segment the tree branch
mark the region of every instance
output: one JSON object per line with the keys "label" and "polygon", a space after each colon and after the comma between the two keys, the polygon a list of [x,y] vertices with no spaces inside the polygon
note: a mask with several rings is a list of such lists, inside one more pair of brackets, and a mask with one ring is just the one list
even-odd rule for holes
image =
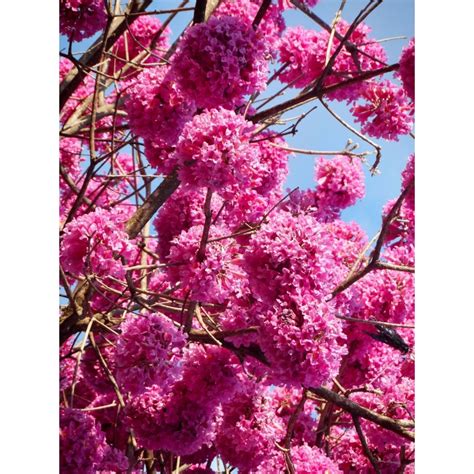
{"label": "tree branch", "polygon": [[316,388],[309,388],[310,398],[312,393],[334,404],[353,415],[371,421],[381,427],[396,433],[408,440],[413,441],[415,440],[414,433],[408,429],[414,427],[414,423],[406,420],[396,420],[368,409],[335,392],[323,387],[318,387]]}
{"label": "tree branch", "polygon": [[[346,290],[350,286],[359,280],[371,271],[379,266],[379,268],[387,268],[383,262],[379,262],[380,253],[387,233],[390,225],[395,217],[398,213],[405,198],[412,189],[414,185],[414,181],[412,180],[403,191],[385,218],[369,263],[362,269],[355,273],[351,272],[347,278],[333,290],[332,297],[334,297],[338,294]],[[395,268],[391,266],[391,270],[400,270],[400,268]],[[408,267],[404,267],[404,271],[408,271]]]}
{"label": "tree branch", "polygon": [[176,171],[165,178],[162,182],[150,195],[129,220],[126,225],[126,230],[129,238],[135,238],[155,213],[173,193],[178,187],[180,183]]}
{"label": "tree branch", "polygon": [[364,452],[366,456],[369,460],[375,470],[376,474],[382,474],[376,460],[368,445],[367,441],[364,435],[358,416],[352,415],[353,422],[358,435],[362,445]]}
{"label": "tree branch", "polygon": [[252,25],[255,30],[258,26],[263,19],[268,9],[271,4],[271,0],[263,0],[259,9],[253,21]]}
{"label": "tree branch", "polygon": [[355,77],[324,88],[318,92],[316,88],[315,88],[294,98],[262,111],[248,118],[254,123],[262,122],[274,116],[295,108],[306,103],[331,93],[344,87],[381,75],[398,70],[400,65],[396,63],[385,67],[363,73]]}
{"label": "tree branch", "polygon": [[220,2],[220,0],[196,0],[193,19],[193,24],[201,23],[207,21],[215,9],[216,9]]}

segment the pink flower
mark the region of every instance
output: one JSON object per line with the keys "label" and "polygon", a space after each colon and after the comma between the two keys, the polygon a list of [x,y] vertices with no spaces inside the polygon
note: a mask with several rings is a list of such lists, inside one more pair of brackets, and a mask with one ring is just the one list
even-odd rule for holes
{"label": "pink flower", "polygon": [[60,0],[60,30],[61,34],[68,36],[69,39],[77,42],[90,37],[105,27],[107,19],[107,14],[103,0]]}
{"label": "pink flower", "polygon": [[292,87],[304,87],[321,74],[324,68],[324,60],[326,40],[321,33],[298,26],[287,28],[279,46],[280,62],[283,64],[288,63],[288,65],[278,78],[283,82],[292,83]]}
{"label": "pink flower", "polygon": [[211,17],[208,22],[195,25],[188,29],[180,43],[179,49],[173,57],[172,67],[179,85],[188,98],[194,101],[199,108],[210,108],[222,106],[230,108],[241,103],[243,96],[265,89],[268,68],[265,56],[266,46],[257,36],[251,27],[239,18],[227,16],[219,18]]}
{"label": "pink flower", "polygon": [[[408,159],[407,164],[402,174],[402,192],[412,182],[413,186],[406,195],[399,210],[398,214],[389,226],[386,238],[386,243],[391,243],[391,245],[413,245],[415,237],[415,189],[414,184],[415,168],[415,155],[410,155]],[[383,209],[383,215],[387,216],[392,209],[396,200],[394,199],[387,202]]]}
{"label": "pink flower", "polygon": [[[326,66],[326,54],[329,42],[329,34],[326,30],[316,31],[299,27],[293,27],[287,29],[279,45],[280,62],[288,65],[279,76],[280,81],[290,83],[294,87],[305,87],[320,77]],[[377,69],[383,66],[387,56],[382,46],[369,38],[370,28],[362,22],[350,36],[350,42],[356,46],[363,53],[354,53],[346,47],[339,52],[332,67],[332,71],[325,79],[323,85],[327,86],[339,83],[352,77],[360,71],[367,71]],[[329,95],[330,99],[341,101],[349,101],[356,100],[362,93],[366,86],[365,81],[338,89]],[[345,20],[339,20],[336,29],[341,36],[345,35],[350,25]],[[330,53],[334,54],[340,43],[336,36],[333,41]]]}
{"label": "pink flower", "polygon": [[[278,0],[277,5],[279,9],[283,10],[291,8],[294,8],[294,5],[288,0]],[[301,4],[302,3],[308,6],[316,6],[319,0],[302,0]]]}
{"label": "pink flower", "polygon": [[[295,470],[299,474],[342,474],[342,471],[338,468],[337,463],[327,457],[325,453],[320,448],[307,446],[307,443],[299,446],[295,446],[291,448],[291,457]],[[284,453],[280,452],[270,458],[264,461],[259,467],[257,472],[263,474],[271,474],[279,472],[285,472],[286,468]]]}
{"label": "pink flower", "polygon": [[268,222],[251,239],[244,256],[244,268],[248,274],[251,297],[247,311],[252,324],[258,326],[258,341],[271,366],[270,372],[280,383],[309,386],[323,384],[337,373],[342,356],[346,353],[341,323],[336,317],[336,300],[327,301],[332,291],[345,276],[366,242],[363,233],[356,234],[349,224],[322,224],[310,215],[294,215],[283,211],[275,211]]}
{"label": "pink flower", "polygon": [[181,380],[175,383],[170,393],[164,394],[159,387],[152,387],[139,396],[132,398],[126,410],[129,423],[133,429],[140,444],[148,449],[156,449],[169,451],[177,455],[186,455],[194,453],[206,444],[210,444],[215,437],[218,423],[222,415],[221,403],[229,402],[239,388],[239,380],[237,376],[239,372],[237,358],[225,349],[214,347],[203,348],[197,347],[189,352]]}
{"label": "pink flower", "polygon": [[[271,4],[268,8],[263,18],[258,26],[257,35],[260,39],[266,43],[266,47],[270,50],[276,48],[279,39],[285,28],[285,22],[280,10],[277,5]],[[213,14],[216,18],[230,16],[235,17],[239,19],[250,27],[256,16],[261,4],[260,0],[223,0]]]}
{"label": "pink flower", "polygon": [[160,66],[153,68],[148,68],[132,79],[125,86],[125,109],[127,113],[131,130],[137,135],[145,139],[148,150],[153,151],[146,154],[151,165],[166,173],[172,171],[167,161],[169,153],[173,151],[179,136],[186,122],[190,120],[195,112],[194,103],[185,100],[169,72],[169,66]]}
{"label": "pink flower", "polygon": [[[93,93],[95,79],[89,75],[86,75],[82,82],[75,90],[73,94],[64,105],[61,111],[61,122],[65,123],[69,118],[83,99]],[[60,60],[59,70],[60,82],[63,81],[73,67],[73,63],[69,59],[62,57]]]}
{"label": "pink flower", "polygon": [[136,254],[136,248],[125,233],[124,227],[127,216],[119,211],[106,211],[98,207],[94,212],[83,215],[73,220],[65,227],[63,239],[61,243],[60,252],[61,263],[66,271],[76,275],[92,272],[104,276],[111,275],[121,278],[124,274],[124,265],[121,260],[132,261]]}
{"label": "pink flower", "polygon": [[401,79],[402,83],[407,95],[415,103],[415,44],[414,37],[402,51],[399,62],[400,66],[398,74]]}
{"label": "pink flower", "polygon": [[[81,172],[80,167],[80,163],[84,160],[81,155],[82,147],[81,140],[72,137],[60,138],[60,164],[64,172],[69,175],[73,181],[79,178]],[[68,189],[67,185],[61,176],[60,185],[62,189]]]}
{"label": "pink flower", "polygon": [[413,105],[408,102],[407,97],[403,89],[388,81],[377,82],[372,81],[364,91],[362,96],[367,102],[363,105],[354,105],[351,109],[356,121],[362,124],[362,132],[374,137],[398,141],[398,136],[410,133],[413,125]]}
{"label": "pink flower", "polygon": [[167,271],[171,282],[180,282],[186,290],[190,291],[190,298],[197,301],[222,303],[232,294],[237,292],[245,275],[237,263],[238,259],[237,254],[238,248],[234,240],[212,242],[213,239],[230,235],[232,231],[222,226],[211,226],[209,237],[210,242],[206,246],[205,257],[202,261],[197,257],[203,232],[203,225],[191,227],[188,231],[183,231],[171,244],[171,248],[167,260],[169,264]]}
{"label": "pink flower", "polygon": [[60,411],[60,462],[61,472],[68,474],[75,474],[79,472],[86,474],[94,474],[96,465],[101,461],[105,444],[105,440],[104,435],[96,423],[95,419],[91,415],[76,409],[62,408]]}
{"label": "pink flower", "polygon": [[317,163],[316,170],[316,181],[318,185],[316,189],[315,196],[319,206],[324,208],[326,207],[338,209],[343,209],[353,205],[359,199],[363,198],[365,194],[365,178],[360,160],[341,155],[331,159],[320,158]]}
{"label": "pink flower", "polygon": [[288,161],[290,153],[283,148],[288,144],[280,137],[273,137],[274,134],[270,132],[264,132],[258,135],[258,141],[254,141],[254,146],[259,150],[259,162],[255,179],[257,185],[256,190],[261,195],[268,195],[274,191],[281,191],[283,185],[288,175]]}
{"label": "pink flower", "polygon": [[[402,190],[406,188],[412,180],[414,183],[415,175],[415,155],[413,154],[408,157],[408,159],[405,168],[402,173]],[[404,201],[409,208],[415,210],[415,186],[413,185],[412,189],[407,195]]]}
{"label": "pink flower", "polygon": [[182,182],[193,187],[207,187],[222,194],[226,187],[249,185],[252,177],[256,177],[256,166],[258,166],[258,154],[256,148],[249,143],[251,133],[254,127],[252,123],[246,121],[243,117],[223,108],[219,108],[205,111],[186,124],[178,141],[174,154],[170,157],[170,161],[179,166],[179,175]]}
{"label": "pink flower", "polygon": [[223,417],[217,435],[215,444],[224,461],[239,469],[239,472],[257,472],[257,467],[277,451],[275,444],[279,442],[284,438],[286,431],[286,425],[276,416],[270,393],[264,393],[264,387],[254,383],[247,382],[242,392],[223,407]]}
{"label": "pink flower", "polygon": [[129,314],[121,325],[121,334],[118,339],[115,359],[117,379],[123,388],[135,395],[142,392],[147,388],[153,385],[159,385],[164,392],[180,376],[182,367],[180,360],[183,354],[183,349],[186,339],[182,332],[175,327],[170,320],[158,313],[139,315]]}

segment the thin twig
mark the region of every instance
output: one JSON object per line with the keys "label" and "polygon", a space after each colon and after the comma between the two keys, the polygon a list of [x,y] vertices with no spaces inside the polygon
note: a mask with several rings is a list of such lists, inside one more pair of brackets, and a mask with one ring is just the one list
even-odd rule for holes
{"label": "thin twig", "polygon": [[369,420],[381,427],[390,430],[411,441],[415,441],[415,434],[408,429],[414,427],[414,423],[406,420],[396,420],[368,409],[335,392],[323,387],[311,388],[307,389],[311,392],[307,395],[311,398],[312,393],[333,403],[344,410],[359,417]]}
{"label": "thin twig", "polygon": [[295,148],[286,147],[277,143],[269,142],[271,146],[282,149],[286,151],[300,154],[313,155],[325,155],[329,156],[336,155],[334,156],[341,155],[361,158],[366,156],[370,152],[354,153],[347,150],[333,151],[326,151],[310,150]]}
{"label": "thin twig", "polygon": [[199,262],[203,262],[205,258],[206,248],[208,241],[211,223],[212,221],[212,213],[211,208],[212,192],[210,188],[208,188],[205,199],[204,208],[203,207],[204,212],[205,220],[201,239],[198,251],[196,255],[196,260]]}
{"label": "thin twig", "polygon": [[346,279],[333,290],[332,297],[333,297],[345,290],[374,269],[376,269],[379,262],[379,259],[383,244],[390,225],[398,213],[405,197],[412,189],[414,185],[413,178],[400,195],[388,214],[383,221],[382,227],[380,232],[373,252],[370,261],[365,267],[358,271],[349,275]]}
{"label": "thin twig", "polygon": [[328,64],[330,59],[331,53],[331,49],[332,47],[335,34],[337,25],[340,20],[342,12],[345,6],[346,2],[346,0],[342,0],[339,8],[335,16],[331,26],[330,36],[329,37],[326,53],[325,63],[324,66],[326,67]]}
{"label": "thin twig", "polygon": [[399,64],[396,63],[391,65],[378,69],[365,72],[345,81],[329,86],[325,87],[320,90],[313,89],[294,98],[276,105],[253,115],[248,118],[254,123],[262,122],[270,118],[314,100],[325,96],[345,87],[391,72],[395,71],[399,69]]}
{"label": "thin twig", "polygon": [[363,324],[376,325],[380,325],[388,327],[397,327],[413,329],[415,328],[415,326],[398,323],[393,323],[375,320],[366,320],[357,318],[349,317],[338,315],[336,315],[336,318],[347,321],[359,323]]}
{"label": "thin twig", "polygon": [[331,109],[325,102],[321,97],[320,99],[319,99],[321,103],[336,120],[353,133],[364,141],[369,144],[375,149],[376,153],[376,158],[374,163],[371,168],[371,173],[375,174],[376,171],[381,159],[381,146],[376,143],[364,135],[359,131],[350,125]]}
{"label": "thin twig", "polygon": [[263,0],[257,13],[253,21],[252,25],[255,30],[257,29],[260,23],[263,19],[268,9],[271,4],[271,0]]}
{"label": "thin twig", "polygon": [[375,458],[369,447],[366,439],[362,430],[361,423],[360,425],[359,417],[353,414],[352,413],[352,417],[354,425],[362,445],[365,454],[367,458],[368,458],[374,469],[376,474],[381,474],[381,472],[376,459]]}
{"label": "thin twig", "polygon": [[207,334],[215,341],[217,345],[222,346],[222,342],[213,335],[209,330],[202,317],[202,316],[199,303],[197,303],[195,307],[195,312],[196,318],[198,321],[200,325],[206,333]]}

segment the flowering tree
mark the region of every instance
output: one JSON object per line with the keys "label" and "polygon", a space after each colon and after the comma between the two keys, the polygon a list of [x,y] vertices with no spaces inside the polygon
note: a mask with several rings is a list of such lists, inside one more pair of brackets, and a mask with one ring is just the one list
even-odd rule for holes
{"label": "flowering tree", "polygon": [[[152,11],[151,1],[60,0],[60,31],[70,42],[60,61],[60,280],[63,299],[60,314],[60,464],[63,473],[128,472],[223,472],[262,473],[413,472],[414,460],[414,156],[407,157],[400,194],[385,205],[379,233],[371,240],[359,225],[341,220],[341,212],[365,196],[365,165],[375,176],[384,150],[374,139],[396,140],[412,131],[414,107],[414,41],[407,41],[398,63],[388,64],[384,46],[373,38],[365,20],[383,1],[370,0],[351,23],[343,19],[344,0],[330,24],[318,16],[317,0],[198,0],[190,7],[186,1],[169,10]],[[284,141],[309,113],[288,118],[285,113],[309,102],[318,102],[374,153],[357,153],[354,143],[335,153],[293,149]],[[314,190],[285,189],[289,157],[294,153],[321,155],[316,161]],[[315,28],[285,27],[285,10],[294,9],[311,19]],[[175,16],[191,11],[194,20],[172,42],[169,25]],[[344,121],[331,108],[332,101],[346,104],[358,128]],[[81,56],[73,53],[74,44],[97,34],[97,39]],[[281,91],[292,91],[292,98],[283,100]]]}

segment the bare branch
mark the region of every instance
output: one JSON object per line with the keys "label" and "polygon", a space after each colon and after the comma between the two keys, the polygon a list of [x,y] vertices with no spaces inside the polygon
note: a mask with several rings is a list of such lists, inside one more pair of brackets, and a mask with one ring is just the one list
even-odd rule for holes
{"label": "bare branch", "polygon": [[374,269],[380,264],[379,259],[383,244],[390,225],[398,213],[405,198],[412,189],[414,185],[414,181],[412,180],[403,191],[385,218],[369,263],[362,269],[356,272],[351,272],[347,278],[333,290],[332,295],[333,297],[345,290]]}
{"label": "bare branch", "polygon": [[377,462],[374,456],[369,447],[363,432],[360,424],[359,417],[353,414],[352,416],[353,422],[360,440],[365,454],[369,460],[375,470],[376,474],[381,474],[381,472]]}
{"label": "bare branch", "polygon": [[405,438],[411,441],[415,440],[414,433],[408,429],[414,427],[414,423],[406,420],[396,420],[368,409],[335,392],[323,387],[308,388],[308,391],[332,403],[353,415],[366,419],[384,428],[396,433]]}
{"label": "bare branch", "polygon": [[129,220],[126,225],[126,230],[130,238],[135,238],[155,213],[173,193],[178,187],[180,183],[176,171],[165,178],[162,182],[150,195]]}
{"label": "bare branch", "polygon": [[250,117],[248,119],[255,123],[261,122],[287,111],[314,100],[325,96],[335,91],[353,84],[367,80],[399,69],[399,64],[397,63],[378,69],[362,73],[353,78],[341,82],[324,88],[318,92],[315,88],[307,92],[285,102],[276,105]]}

